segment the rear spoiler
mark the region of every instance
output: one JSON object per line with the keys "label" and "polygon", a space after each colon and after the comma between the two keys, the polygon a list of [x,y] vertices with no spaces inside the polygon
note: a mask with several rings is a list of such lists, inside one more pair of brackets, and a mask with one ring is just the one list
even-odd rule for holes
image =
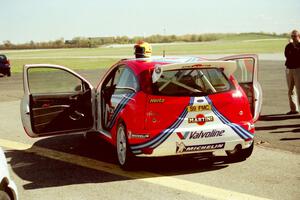
{"label": "rear spoiler", "polygon": [[211,68],[219,68],[223,70],[224,70],[224,74],[229,78],[234,72],[236,69],[236,62],[234,61],[203,61],[199,62],[191,63],[186,63],[161,65],[158,64],[156,65],[152,75],[152,79],[153,83],[157,81],[160,77],[162,75],[163,71],[168,71],[182,69],[192,69]]}

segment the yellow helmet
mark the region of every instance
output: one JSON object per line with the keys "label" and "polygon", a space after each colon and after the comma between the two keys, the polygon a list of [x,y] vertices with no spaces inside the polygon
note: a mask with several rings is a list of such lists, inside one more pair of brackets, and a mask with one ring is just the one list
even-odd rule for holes
{"label": "yellow helmet", "polygon": [[135,50],[134,53],[136,58],[147,58],[151,57],[152,52],[152,48],[150,44],[146,42],[142,41],[139,41],[135,44],[134,49]]}

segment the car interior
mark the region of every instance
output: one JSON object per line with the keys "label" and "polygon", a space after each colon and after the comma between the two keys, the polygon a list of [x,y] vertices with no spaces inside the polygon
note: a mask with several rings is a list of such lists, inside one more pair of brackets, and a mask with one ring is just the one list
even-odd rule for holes
{"label": "car interior", "polygon": [[[71,84],[67,83],[68,87],[73,89],[68,91],[60,92],[54,92],[62,90],[58,86],[58,84],[53,83],[55,91],[48,92],[45,87],[41,89],[37,90],[37,85],[44,85],[40,82],[47,82],[47,76],[44,76],[46,80],[35,80],[34,74],[30,76],[29,86],[31,87],[32,91],[29,97],[30,113],[32,129],[35,134],[46,135],[53,132],[70,132],[88,129],[93,127],[92,101],[92,91],[88,84],[69,73],[68,75],[81,84],[74,86],[75,82]],[[55,80],[57,76],[61,75],[61,73],[57,74],[52,74],[50,78]],[[65,82],[69,81],[66,78]],[[41,77],[40,75],[35,77]],[[48,83],[49,86],[52,83]]]}
{"label": "car interior", "polygon": [[63,131],[72,131],[82,129],[87,129],[92,127],[93,123],[92,109],[91,98],[91,90],[86,91],[73,93],[74,94],[64,94],[42,95],[31,95],[30,98],[32,124],[32,128],[35,133],[40,134],[46,134],[50,132]]}

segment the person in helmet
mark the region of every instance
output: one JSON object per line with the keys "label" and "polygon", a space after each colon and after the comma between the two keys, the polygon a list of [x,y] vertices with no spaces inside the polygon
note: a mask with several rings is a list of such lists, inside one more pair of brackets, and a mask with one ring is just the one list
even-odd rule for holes
{"label": "person in helmet", "polygon": [[135,44],[134,49],[134,53],[136,58],[147,58],[151,57],[152,51],[151,45],[148,43],[143,41],[139,41]]}

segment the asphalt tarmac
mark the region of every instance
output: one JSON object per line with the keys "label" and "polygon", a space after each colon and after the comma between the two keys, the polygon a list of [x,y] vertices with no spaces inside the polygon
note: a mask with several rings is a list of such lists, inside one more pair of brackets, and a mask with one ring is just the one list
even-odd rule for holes
{"label": "asphalt tarmac", "polygon": [[[19,101],[23,94],[22,74],[13,74],[11,78],[4,77],[0,78],[0,145],[4,148],[12,176],[18,187],[20,199],[104,199],[241,199],[299,199],[300,195],[300,153],[300,115],[288,116],[284,114],[289,111],[284,71],[284,62],[280,60],[274,61],[260,60],[259,79],[263,89],[263,108],[260,119],[256,124],[255,149],[252,156],[244,162],[236,163],[228,163],[225,157],[220,156],[210,163],[197,159],[178,158],[158,159],[143,159],[138,162],[134,171],[126,172],[120,169],[116,164],[114,149],[110,145],[98,140],[84,140],[82,135],[57,136],[37,139],[29,138],[22,128],[19,111]],[[105,70],[82,70],[78,72],[88,79],[94,86],[98,83]]]}

